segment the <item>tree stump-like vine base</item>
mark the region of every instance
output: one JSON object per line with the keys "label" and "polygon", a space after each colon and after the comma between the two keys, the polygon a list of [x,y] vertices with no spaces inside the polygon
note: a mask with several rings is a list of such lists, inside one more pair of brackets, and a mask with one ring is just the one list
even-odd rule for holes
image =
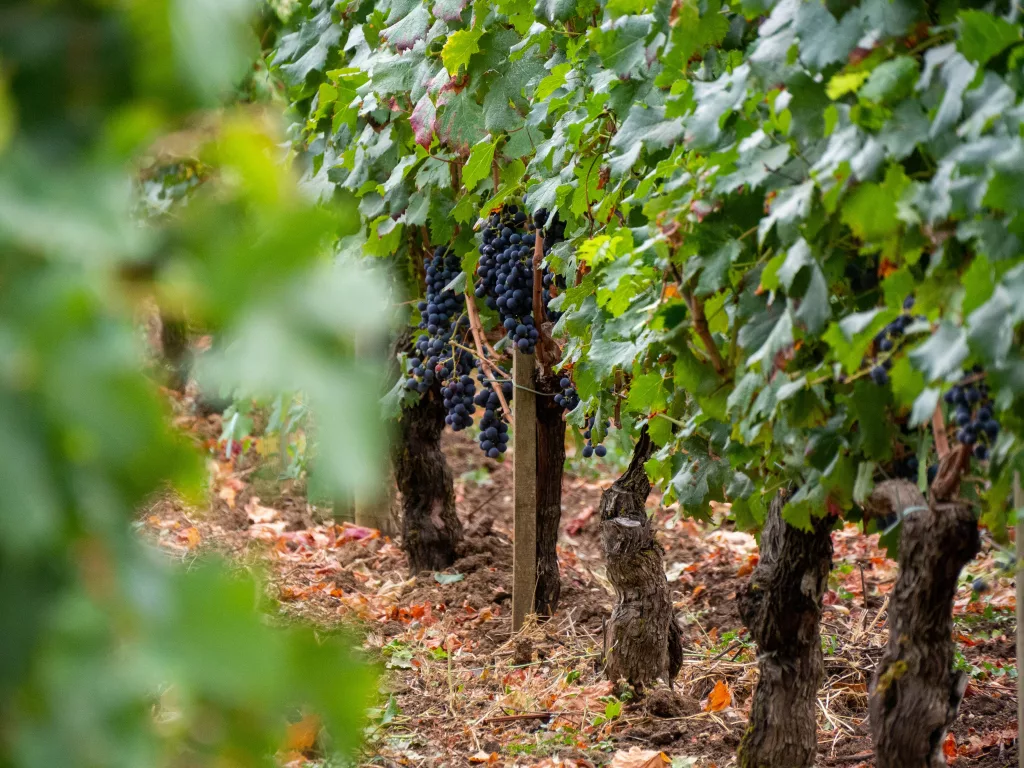
{"label": "tree stump-like vine base", "polygon": [[656,539],[644,506],[651,487],[643,466],[653,452],[654,446],[645,428],[634,450],[629,468],[602,496],[600,507],[602,537],[609,579],[616,590],[617,601],[605,633],[606,674],[613,682],[624,680],[639,691],[661,679],[670,685],[682,664],[682,635],[676,620],[663,563],[663,551]]}
{"label": "tree stump-like vine base", "polygon": [[401,495],[403,547],[408,557],[411,572],[444,570],[455,562],[457,547],[462,537],[462,528],[456,512],[452,473],[441,449],[440,440],[444,425],[444,407],[438,392],[432,389],[422,395],[419,402],[403,411],[399,420],[399,433],[394,440],[392,457],[396,482]]}
{"label": "tree stump-like vine base", "polygon": [[953,669],[954,653],[952,608],[960,572],[979,550],[980,543],[977,522],[969,506],[959,503],[927,502],[913,484],[896,480],[879,484],[868,501],[882,512],[905,512],[900,543],[899,574],[890,599],[889,615],[890,635],[888,645],[876,668],[869,694],[870,724],[875,747],[877,768],[941,768],[947,764],[942,748],[947,731],[956,718],[968,678]]}
{"label": "tree stump-like vine base", "polygon": [[816,698],[824,673],[819,624],[832,554],[831,528],[833,520],[827,516],[813,521],[811,532],[799,530],[783,521],[782,511],[787,495],[780,492],[771,502],[761,539],[760,559],[747,589],[740,597],[740,613],[758,647],[759,678],[754,694],[748,728],[741,741],[738,757],[741,768],[808,768],[814,765],[817,752],[816,715]]}

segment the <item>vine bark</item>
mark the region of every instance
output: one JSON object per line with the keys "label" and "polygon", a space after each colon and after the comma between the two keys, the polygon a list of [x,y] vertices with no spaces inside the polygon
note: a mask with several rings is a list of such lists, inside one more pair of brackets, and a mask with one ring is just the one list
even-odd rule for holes
{"label": "vine bark", "polygon": [[167,384],[169,388],[178,392],[185,392],[191,370],[191,355],[188,325],[186,320],[161,312],[160,316],[161,326],[161,343],[164,360],[166,366]]}
{"label": "vine bark", "polygon": [[663,551],[656,539],[644,505],[652,487],[643,466],[653,453],[654,445],[645,426],[635,447],[629,467],[602,496],[599,509],[608,576],[616,591],[617,601],[606,629],[606,675],[614,682],[623,679],[640,690],[660,678],[671,685],[682,664],[682,634],[676,619],[663,563]]}
{"label": "vine bark", "polygon": [[953,670],[954,652],[952,607],[961,569],[978,553],[980,542],[977,523],[970,506],[953,499],[959,491],[959,480],[969,461],[967,447],[961,445],[951,450],[942,461],[927,502],[914,484],[899,480],[885,481],[876,487],[864,506],[879,512],[902,514],[898,579],[891,595],[889,611],[889,642],[876,668],[869,693],[869,712],[878,768],[940,768],[946,764],[943,748],[946,733],[954,721],[968,680],[965,674]]}
{"label": "vine bark", "polygon": [[537,516],[536,525],[537,547],[537,582],[535,596],[535,611],[542,616],[552,616],[557,609],[560,593],[560,580],[556,547],[561,517],[562,483],[565,458],[565,436],[566,428],[562,408],[555,404],[553,395],[560,391],[559,377],[538,372],[535,381],[535,388],[540,394],[536,399],[537,435]]}
{"label": "vine bark", "polygon": [[[456,512],[452,473],[441,449],[441,435],[445,425],[445,410],[437,384],[421,396],[416,405],[403,409],[398,424],[398,433],[393,443],[392,456],[396,481],[401,496],[403,547],[408,555],[410,570],[414,573],[425,570],[442,570],[452,565],[456,558],[456,551],[462,537],[462,528]],[[407,331],[398,341],[398,345],[409,345],[410,337]]]}
{"label": "vine bark", "polygon": [[823,658],[819,627],[832,554],[831,530],[833,519],[827,515],[812,521],[812,531],[802,531],[785,522],[781,514],[789,494],[780,491],[771,502],[761,539],[760,558],[747,589],[740,597],[740,614],[758,646],[759,679],[754,694],[749,724],[739,747],[739,767],[744,768],[805,768],[814,765],[817,749],[816,726],[816,695],[823,678]]}

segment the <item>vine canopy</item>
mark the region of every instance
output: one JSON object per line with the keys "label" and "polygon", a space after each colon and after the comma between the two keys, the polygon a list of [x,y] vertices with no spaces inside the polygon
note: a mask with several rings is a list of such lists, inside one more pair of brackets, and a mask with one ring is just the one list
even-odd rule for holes
{"label": "vine canopy", "polygon": [[647,424],[660,449],[646,468],[667,494],[690,514],[704,515],[709,500],[729,500],[739,523],[755,526],[763,517],[768,492],[788,484],[798,489],[785,511],[789,522],[807,528],[813,515],[853,508],[880,478],[905,473],[925,487],[935,454],[929,427],[946,422],[955,438],[958,407],[941,399],[955,382],[981,388],[986,419],[977,426],[976,489],[993,526],[1001,525],[1012,470],[1021,467],[1024,291],[1020,206],[1024,184],[1022,34],[1015,8],[908,0],[724,2],[717,0],[555,0],[318,2],[281,12],[285,28],[270,56],[295,116],[293,137],[309,189],[324,198],[338,196],[359,209],[361,230],[341,243],[344,252],[389,260],[415,294],[415,265],[426,242],[453,245],[468,275],[475,269],[477,221],[507,201],[525,202],[528,210],[556,209],[569,226],[548,261],[566,280],[556,333],[582,402],[568,420],[581,427],[587,414],[620,415],[627,429]]}

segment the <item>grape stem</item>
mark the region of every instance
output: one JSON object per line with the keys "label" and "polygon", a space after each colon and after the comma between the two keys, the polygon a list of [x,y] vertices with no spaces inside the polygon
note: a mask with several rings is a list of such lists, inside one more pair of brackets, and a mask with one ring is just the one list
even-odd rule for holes
{"label": "grape stem", "polygon": [[[495,366],[485,356],[483,348],[483,331],[475,303],[475,298],[468,287],[471,283],[467,279],[466,306],[471,330],[478,359],[482,365],[489,366],[494,370]],[[512,413],[504,396],[501,386],[496,382],[492,381],[491,386],[498,398],[504,415],[507,421],[512,422]]]}
{"label": "grape stem", "polygon": [[941,461],[949,453],[950,449],[945,422],[942,414],[941,405],[937,404],[932,416],[932,426],[935,445],[938,456]]}
{"label": "grape stem", "polygon": [[[487,368],[490,373],[494,374],[507,381],[511,381],[511,377],[499,367],[486,358],[478,356],[478,361],[482,366]],[[465,351],[475,354],[474,350],[456,342],[452,341],[450,344]]]}
{"label": "grape stem", "polygon": [[683,294],[691,315],[694,328],[711,358],[712,365],[720,376],[724,375],[726,368],[724,362],[711,334],[704,310],[703,303],[694,296],[692,292],[688,291]]}

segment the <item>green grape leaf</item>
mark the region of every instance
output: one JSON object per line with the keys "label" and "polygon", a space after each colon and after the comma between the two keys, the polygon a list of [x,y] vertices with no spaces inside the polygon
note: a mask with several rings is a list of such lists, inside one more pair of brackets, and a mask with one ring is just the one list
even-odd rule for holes
{"label": "green grape leaf", "polygon": [[418,2],[405,16],[382,31],[382,36],[399,51],[404,51],[412,48],[416,41],[423,39],[426,35],[429,24],[429,13],[424,4]]}
{"label": "green grape leaf", "polygon": [[480,181],[489,176],[491,172],[491,167],[498,139],[489,141],[485,140],[473,146],[468,160],[463,170],[462,180],[467,191],[472,191]]}
{"label": "green grape leaf", "polygon": [[959,35],[956,48],[968,59],[983,65],[1008,47],[1021,39],[1020,26],[981,10],[962,10],[959,14]]}
{"label": "green grape leaf", "polygon": [[858,95],[861,99],[881,104],[890,104],[901,100],[910,94],[918,78],[919,68],[916,59],[906,56],[902,56],[882,63],[872,71],[868,80],[860,90]]}
{"label": "green grape leaf", "polygon": [[436,0],[432,10],[434,17],[450,22],[456,22],[461,19],[462,13],[468,4],[468,0]]}
{"label": "green grape leaf", "polygon": [[925,376],[926,380],[930,382],[943,378],[958,370],[968,354],[965,332],[963,328],[954,325],[944,320],[930,338],[918,347],[910,352],[910,359]]}
{"label": "green grape leaf", "polygon": [[627,411],[637,413],[648,414],[654,411],[661,411],[666,407],[665,390],[665,381],[663,376],[655,371],[637,376],[634,376],[630,383],[629,393],[626,405]]}
{"label": "green grape leaf", "polygon": [[576,0],[537,0],[534,6],[534,13],[537,19],[550,23],[568,21],[574,15],[576,4]]}
{"label": "green grape leaf", "polygon": [[911,414],[908,423],[908,427],[914,428],[929,422],[934,412],[939,400],[940,392],[939,388],[927,388],[921,392],[914,402]]}
{"label": "green grape leaf", "polygon": [[610,143],[613,148],[622,149],[641,143],[653,149],[665,148],[677,140],[683,133],[683,124],[681,119],[666,119],[664,106],[646,107],[642,105],[636,105],[630,111],[626,119]]}

